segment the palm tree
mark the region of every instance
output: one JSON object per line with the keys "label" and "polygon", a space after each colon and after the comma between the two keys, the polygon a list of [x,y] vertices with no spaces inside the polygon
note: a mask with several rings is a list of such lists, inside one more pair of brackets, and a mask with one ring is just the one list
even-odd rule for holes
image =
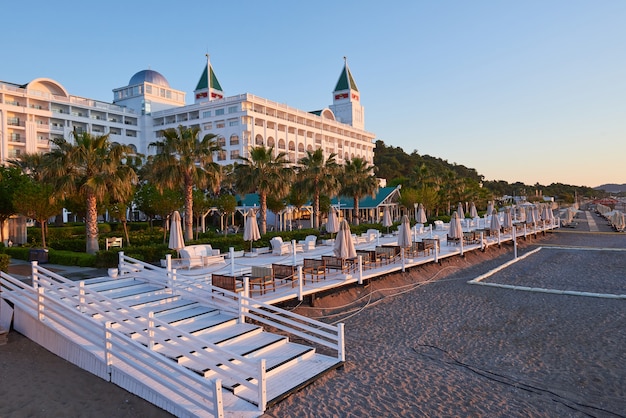
{"label": "palm tree", "polygon": [[112,144],[109,139],[109,135],[95,136],[87,132],[78,133],[75,128],[73,133],[74,143],[61,138],[52,140],[55,146],[50,152],[44,155],[44,171],[49,179],[54,183],[56,189],[64,198],[75,196],[84,199],[86,207],[86,252],[93,255],[99,250],[98,243],[98,228],[97,224],[98,204],[109,198],[114,200],[121,199],[129,194],[137,180],[137,176],[133,168],[130,164],[130,155],[134,154],[133,148],[125,145]]}
{"label": "palm tree", "polygon": [[360,218],[359,209],[359,200],[367,195],[374,196],[379,184],[373,174],[374,167],[369,165],[365,160],[359,157],[354,158],[345,162],[341,188],[341,194],[345,196],[352,196],[354,200],[354,224],[359,225]]}
{"label": "palm tree", "polygon": [[278,198],[284,197],[288,192],[290,185],[290,181],[293,175],[293,171],[289,166],[286,152],[281,152],[275,155],[273,147],[258,146],[251,148],[249,157],[239,157],[241,164],[236,164],[235,169],[236,187],[241,193],[255,192],[259,194],[260,214],[260,223],[259,228],[261,234],[265,234],[267,230],[267,197],[270,193]]}
{"label": "palm tree", "polygon": [[180,124],[177,129],[171,128],[161,131],[163,140],[152,143],[148,146],[157,148],[157,153],[149,163],[148,176],[153,180],[160,191],[169,188],[173,189],[182,186],[185,205],[185,240],[193,240],[193,194],[194,186],[201,189],[208,188],[215,189],[219,187],[221,174],[220,166],[213,161],[213,153],[222,150],[215,140],[216,134],[207,134],[200,141],[199,136],[200,131],[199,127],[185,127]]}
{"label": "palm tree", "polygon": [[307,155],[299,160],[299,168],[298,175],[300,183],[304,189],[313,196],[313,205],[314,227],[319,229],[320,223],[319,209],[320,203],[320,195],[325,194],[332,195],[338,188],[339,182],[337,176],[339,172],[339,167],[335,161],[336,154],[332,152],[326,160],[324,157],[323,150],[319,148],[314,151],[307,151]]}

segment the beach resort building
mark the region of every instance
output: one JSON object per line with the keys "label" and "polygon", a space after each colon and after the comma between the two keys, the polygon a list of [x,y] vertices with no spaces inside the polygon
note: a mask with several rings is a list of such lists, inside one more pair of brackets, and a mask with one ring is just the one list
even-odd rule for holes
{"label": "beach resort building", "polygon": [[215,134],[223,150],[214,157],[219,164],[230,164],[236,161],[238,156],[247,156],[251,147],[260,145],[273,146],[276,152],[286,152],[291,162],[295,163],[309,151],[321,148],[326,156],[335,152],[339,164],[354,157],[360,157],[373,164],[374,134],[365,131],[364,110],[360,102],[360,93],[346,61],[333,91],[332,105],[313,111],[306,111],[248,93],[226,96],[208,58],[193,94],[193,104],[186,104],[186,93],[172,87],[164,76],[151,69],[139,71],[130,78],[128,85],[113,89],[113,102],[108,103],[71,94],[57,81],[46,78],[38,78],[25,84],[0,82],[0,161],[4,163],[25,153],[45,152],[50,149],[51,140],[59,137],[70,139],[73,131],[91,133],[95,135],[109,134],[112,142],[129,145],[138,152],[147,155],[156,151],[149,148],[149,144],[160,139],[162,130],[179,126],[200,128],[200,137],[210,133]]}
{"label": "beach resort building", "polygon": [[[72,94],[60,83],[48,78],[38,78],[24,84],[0,81],[0,163],[4,164],[26,153],[48,152],[54,138],[71,139],[74,131],[100,135],[109,134],[111,142],[128,145],[141,154],[147,155],[156,152],[148,145],[161,139],[163,130],[180,126],[199,128],[201,137],[210,133],[215,135],[223,150],[215,155],[215,161],[223,165],[234,163],[239,156],[248,157],[250,148],[261,145],[273,147],[276,153],[285,152],[294,164],[308,152],[321,148],[326,157],[335,152],[339,165],[354,157],[360,157],[373,164],[375,135],[365,130],[364,112],[358,88],[346,61],[332,93],[332,104],[314,111],[306,111],[248,93],[227,96],[218,79],[208,58],[193,93],[193,104],[187,104],[185,92],[173,88],[162,74],[151,69],[139,71],[130,78],[128,85],[113,89],[113,101],[109,103]],[[20,244],[26,238],[23,223],[10,222],[2,226],[5,230],[5,236]]]}

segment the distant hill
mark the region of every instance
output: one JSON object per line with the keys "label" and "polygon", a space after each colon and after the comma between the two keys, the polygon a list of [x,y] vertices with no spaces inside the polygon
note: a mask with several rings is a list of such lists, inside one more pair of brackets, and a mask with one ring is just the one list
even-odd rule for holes
{"label": "distant hill", "polygon": [[615,193],[626,192],[626,184],[605,184],[593,188],[596,190],[603,190],[610,193]]}

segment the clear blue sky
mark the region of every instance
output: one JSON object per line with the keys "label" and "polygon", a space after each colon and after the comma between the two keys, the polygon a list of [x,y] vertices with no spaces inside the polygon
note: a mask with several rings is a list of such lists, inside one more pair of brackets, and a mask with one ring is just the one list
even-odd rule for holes
{"label": "clear blue sky", "polygon": [[39,77],[53,78],[72,94],[111,102],[113,88],[125,86],[133,74],[148,67],[163,74],[173,87],[186,92],[189,100],[203,69],[207,52],[227,96],[248,92],[305,110],[315,110],[328,106],[346,55],[365,107],[366,129],[388,144],[474,168],[488,180],[522,181],[527,184],[558,182],[592,187],[606,182],[626,184],[626,0],[570,0],[338,1],[236,1],[212,2],[128,2],[38,1],[17,3],[3,18],[1,52],[0,80],[23,84]]}

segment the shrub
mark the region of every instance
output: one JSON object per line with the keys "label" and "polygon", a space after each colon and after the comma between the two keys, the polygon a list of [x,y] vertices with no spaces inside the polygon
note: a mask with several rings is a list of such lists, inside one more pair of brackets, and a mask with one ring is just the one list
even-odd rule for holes
{"label": "shrub", "polygon": [[11,257],[7,254],[0,254],[0,271],[7,273],[8,273],[8,269],[10,262]]}
{"label": "shrub", "polygon": [[83,267],[94,267],[96,263],[96,256],[91,254],[68,251],[58,250],[49,250],[49,262],[54,264],[67,265],[71,265]]}

